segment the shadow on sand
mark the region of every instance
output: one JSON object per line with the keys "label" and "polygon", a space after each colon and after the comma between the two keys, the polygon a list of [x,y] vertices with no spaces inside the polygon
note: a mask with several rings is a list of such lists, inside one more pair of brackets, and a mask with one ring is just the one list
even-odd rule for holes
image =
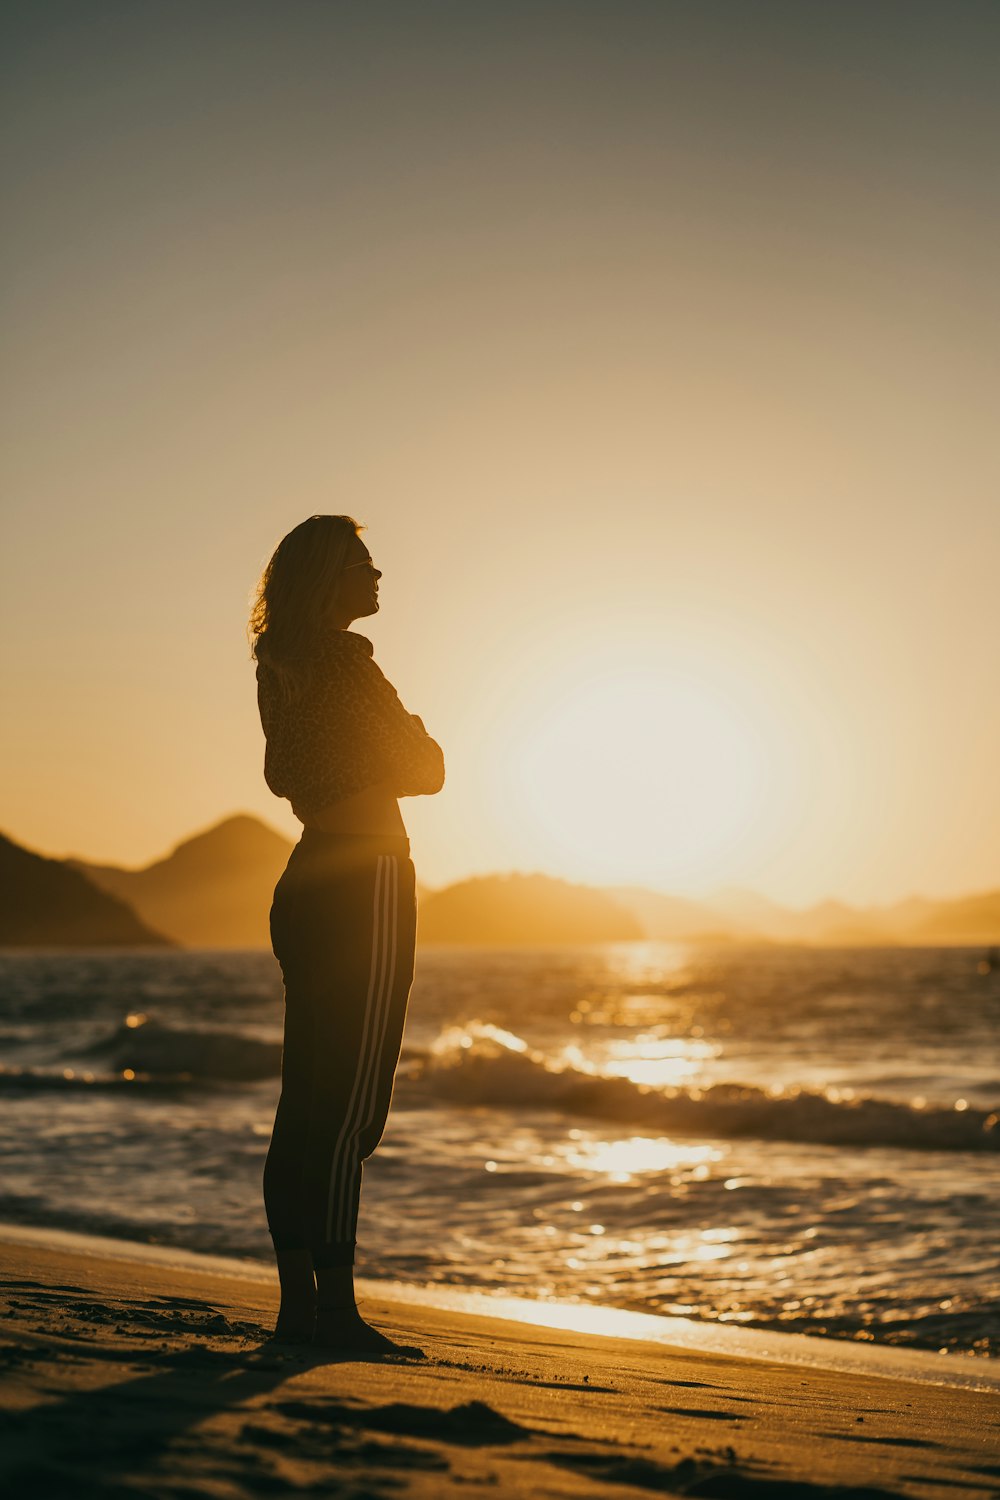
{"label": "shadow on sand", "polygon": [[[129,1298],[105,1306],[84,1288],[21,1280],[4,1282],[8,1308],[45,1340],[21,1337],[0,1349],[0,1369],[26,1374],[34,1368],[73,1366],[73,1382],[86,1387],[67,1394],[63,1381],[34,1387],[55,1397],[25,1410],[0,1413],[0,1473],[7,1493],[44,1497],[119,1497],[167,1491],[183,1469],[185,1452],[202,1473],[206,1459],[215,1481],[234,1481],[253,1490],[274,1492],[274,1479],[254,1459],[254,1442],[242,1444],[240,1422],[210,1440],[214,1419],[245,1407],[247,1418],[265,1415],[261,1400],[288,1380],[312,1368],[345,1362],[340,1355],[263,1340],[258,1326],[231,1320],[205,1301],[176,1297]],[[400,1364],[414,1361],[383,1354],[351,1357],[353,1363]],[[202,1339],[244,1342],[239,1349],[214,1347]],[[125,1379],[106,1383],[109,1367],[130,1371]],[[181,1349],[165,1347],[170,1337],[196,1338]],[[170,1453],[169,1477],[162,1460]],[[328,1440],[325,1458],[335,1457]]]}

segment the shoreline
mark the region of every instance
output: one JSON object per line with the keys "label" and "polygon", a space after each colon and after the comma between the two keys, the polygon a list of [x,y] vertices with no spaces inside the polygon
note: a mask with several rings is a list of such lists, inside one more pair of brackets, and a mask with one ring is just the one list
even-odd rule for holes
{"label": "shoreline", "polygon": [[[438,1283],[421,1284],[358,1276],[357,1296],[418,1308],[428,1308],[589,1335],[658,1344],[674,1349],[793,1366],[1000,1394],[1000,1363],[968,1354],[946,1354],[885,1344],[736,1326],[713,1321],[644,1313],[596,1303],[541,1300]],[[222,1276],[276,1289],[276,1272],[267,1262],[233,1257],[70,1230],[0,1222],[0,1245],[59,1249],[71,1255]]]}
{"label": "shoreline", "polygon": [[[998,1389],[970,1389],[857,1368],[849,1370],[680,1346],[675,1342],[562,1328],[405,1299],[375,1281],[362,1285],[364,1314],[391,1338],[417,1348],[417,1357],[345,1358],[319,1350],[267,1345],[278,1298],[274,1279],[241,1262],[242,1273],[186,1251],[130,1255],[124,1243],[8,1234],[0,1227],[0,1471],[11,1492],[43,1500],[152,1500],[193,1495],[227,1497],[306,1493],[431,1500],[494,1493],[633,1500],[643,1492],[716,1497],[720,1500],[917,1500],[994,1500],[1000,1473]],[[810,1354],[826,1355],[830,1342],[788,1335]]]}

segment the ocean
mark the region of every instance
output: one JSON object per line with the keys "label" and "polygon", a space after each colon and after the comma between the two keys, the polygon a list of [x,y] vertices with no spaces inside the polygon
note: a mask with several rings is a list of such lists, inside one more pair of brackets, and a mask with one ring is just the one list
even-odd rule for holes
{"label": "ocean", "polygon": [[[390,1120],[380,1148],[365,1165],[357,1270],[364,1276],[617,1306],[639,1311],[984,1356],[997,1350],[1000,1331],[1000,966],[977,949],[823,949],[640,942],[518,952],[420,948]],[[5,952],[0,960],[0,1219],[270,1261],[259,1183],[278,1091],[282,1012],[281,974],[271,954],[256,952]]]}

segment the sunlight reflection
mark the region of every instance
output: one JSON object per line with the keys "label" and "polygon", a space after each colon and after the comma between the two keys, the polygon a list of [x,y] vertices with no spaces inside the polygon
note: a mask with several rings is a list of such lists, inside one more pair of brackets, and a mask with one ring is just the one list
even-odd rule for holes
{"label": "sunlight reflection", "polygon": [[[605,1295],[610,1283],[643,1267],[650,1268],[655,1264],[658,1269],[667,1272],[657,1283],[659,1294],[667,1296],[676,1289],[677,1277],[700,1265],[729,1260],[739,1249],[740,1231],[729,1225],[714,1229],[673,1233],[654,1232],[650,1234],[621,1237],[607,1234],[604,1225],[583,1226],[562,1249],[563,1264],[572,1271],[586,1270],[603,1278]],[[685,1267],[689,1270],[682,1273],[674,1269]]]}
{"label": "sunlight reflection", "polygon": [[618,976],[633,982],[654,983],[668,978],[676,979],[684,975],[691,952],[691,944],[651,940],[647,942],[610,943],[605,945],[604,954],[609,968]]}
{"label": "sunlight reflection", "polygon": [[[657,1237],[663,1242],[657,1247],[660,1264],[671,1265],[721,1260],[733,1255],[734,1244],[739,1238],[739,1231],[734,1227],[727,1226],[707,1230],[681,1233]],[[651,1241],[646,1248],[653,1248]]]}
{"label": "sunlight reflection", "polygon": [[702,1261],[707,1261],[725,1258],[731,1254],[730,1249],[725,1245],[702,1244],[694,1249],[693,1258]]}
{"label": "sunlight reflection", "polygon": [[623,1077],[634,1083],[660,1087],[678,1086],[704,1071],[704,1064],[718,1056],[720,1048],[701,1039],[672,1036],[663,1037],[646,1034],[629,1039],[611,1042],[608,1047],[608,1055],[601,1065],[601,1071],[612,1076]]}
{"label": "sunlight reflection", "polygon": [[722,1152],[715,1147],[691,1142],[680,1142],[665,1138],[633,1136],[610,1141],[598,1140],[576,1142],[566,1155],[567,1164],[577,1169],[609,1173],[621,1181],[646,1172],[675,1171],[679,1168],[700,1168],[706,1171],[708,1164],[722,1159]]}
{"label": "sunlight reflection", "polygon": [[527,1043],[514,1033],[489,1023],[474,1021],[464,1026],[455,1025],[444,1028],[432,1043],[431,1050],[435,1055],[448,1054],[459,1048],[469,1050],[478,1042],[491,1042],[505,1050],[523,1053],[529,1052]]}
{"label": "sunlight reflection", "polygon": [[577,1071],[624,1079],[637,1085],[661,1088],[680,1087],[705,1071],[705,1064],[719,1056],[720,1048],[700,1040],[675,1037],[662,1038],[649,1035],[641,1035],[635,1038],[611,1042],[603,1049],[594,1048],[589,1055],[577,1043],[566,1044],[558,1055],[558,1066],[573,1068]]}

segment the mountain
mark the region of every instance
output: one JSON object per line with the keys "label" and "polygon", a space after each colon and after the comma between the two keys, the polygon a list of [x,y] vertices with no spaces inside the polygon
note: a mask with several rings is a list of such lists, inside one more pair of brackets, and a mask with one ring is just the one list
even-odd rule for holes
{"label": "mountain", "polygon": [[[748,889],[732,887],[697,901],[636,886],[597,889],[540,875],[477,876],[433,892],[418,886],[420,942],[523,946],[652,938],[671,941],[768,942],[855,946],[903,944],[1000,945],[1000,890],[941,902],[913,895],[888,906],[864,908],[829,899],[805,909],[789,909]],[[8,911],[0,921],[0,943],[176,943],[186,947],[269,948],[268,915],[273,889],[293,848],[290,840],[253,816],[238,813],[179,843],[168,856],[137,870],[76,860],[43,860],[5,839],[5,875],[14,895],[14,850],[52,869],[85,877],[85,885],[76,887],[78,916],[71,919],[72,900],[65,887],[38,898],[34,914],[8,899]],[[110,909],[79,906],[87,889],[116,899]],[[70,936],[61,936],[59,912],[64,910]],[[91,926],[79,913],[94,911]],[[35,888],[26,876],[24,895]],[[107,937],[114,930],[132,936]]]}
{"label": "mountain", "polygon": [[769,899],[745,888],[727,887],[707,898],[701,903],[704,908],[716,912],[730,922],[773,941],[794,941],[798,938],[797,914]]}
{"label": "mountain", "polygon": [[0,946],[53,947],[172,947],[170,939],[144,923],[125,902],[100,889],[81,872],[67,866],[63,861],[47,858],[28,850],[0,833],[0,887],[4,892],[0,910]]}
{"label": "mountain", "polygon": [[931,917],[940,904],[923,897],[911,896],[895,903],[874,909],[881,924],[902,939],[913,930],[926,918]]}
{"label": "mountain", "polygon": [[950,943],[994,945],[1000,943],[1000,889],[995,891],[939,903],[911,927],[907,940],[916,943]]}
{"label": "mountain", "polygon": [[73,860],[66,863],[84,874],[103,890],[128,902],[145,920],[185,947],[248,948],[270,947],[268,916],[274,888],[291,852],[291,841],[254,817],[239,813],[179,843],[169,855],[137,871]]}
{"label": "mountain", "polygon": [[761,941],[761,935],[751,924],[734,917],[727,916],[707,905],[684,898],[660,893],[641,887],[614,887],[605,889],[604,894],[629,911],[636,918],[647,938],[669,941]]}
{"label": "mountain", "polygon": [[470,878],[423,897],[419,913],[419,942],[475,946],[540,946],[640,939],[646,934],[636,918],[600,890],[572,884],[542,874],[512,874]]}
{"label": "mountain", "polygon": [[835,900],[827,900],[794,914],[798,941],[834,946],[855,946],[892,944],[895,940],[894,935],[868,913]]}
{"label": "mountain", "polygon": [[726,889],[707,899],[704,905],[724,915],[746,921],[761,934],[777,941],[826,945],[860,946],[906,944],[927,945],[994,945],[1000,942],[1000,890],[956,899],[937,901],[915,895],[882,907],[859,908],[831,899],[802,910],[787,909],[753,892],[740,889]]}

